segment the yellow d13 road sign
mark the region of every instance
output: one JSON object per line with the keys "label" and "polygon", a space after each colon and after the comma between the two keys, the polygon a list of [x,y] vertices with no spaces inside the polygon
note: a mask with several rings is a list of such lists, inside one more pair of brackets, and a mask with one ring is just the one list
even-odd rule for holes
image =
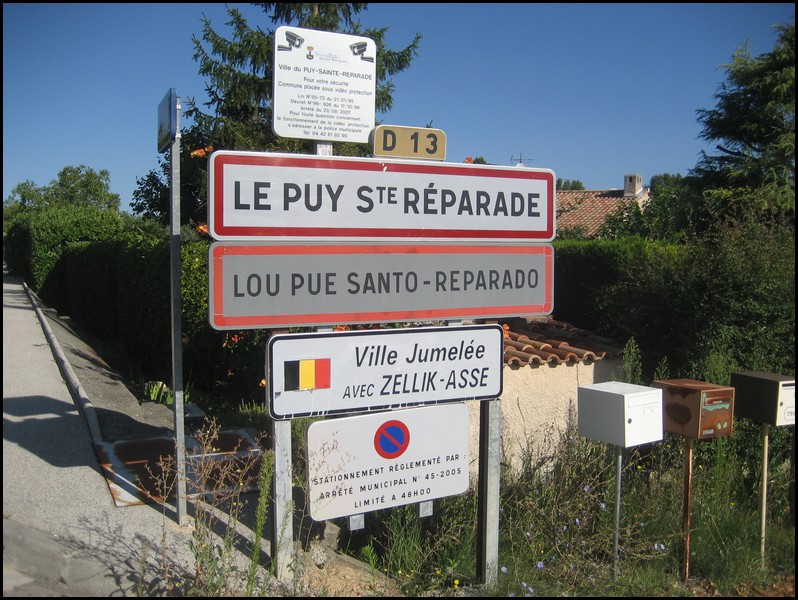
{"label": "yellow d13 road sign", "polygon": [[421,128],[387,125],[380,125],[373,130],[372,137],[373,155],[382,156],[439,160],[444,160],[446,156],[446,135],[442,130],[429,128]]}

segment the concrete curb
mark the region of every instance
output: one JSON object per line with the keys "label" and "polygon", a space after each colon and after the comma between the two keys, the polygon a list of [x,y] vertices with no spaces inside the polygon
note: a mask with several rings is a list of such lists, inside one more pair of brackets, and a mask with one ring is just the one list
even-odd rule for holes
{"label": "concrete curb", "polygon": [[22,279],[22,284],[33,306],[55,358],[59,368],[78,407],[83,414],[90,431],[93,443],[103,442],[98,418],[95,409],[80,383],[53,332],[46,317],[41,310],[38,299]]}

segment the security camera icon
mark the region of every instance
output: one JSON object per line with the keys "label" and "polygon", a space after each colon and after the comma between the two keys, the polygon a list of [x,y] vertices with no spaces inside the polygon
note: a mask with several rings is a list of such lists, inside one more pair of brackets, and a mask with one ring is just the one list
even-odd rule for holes
{"label": "security camera icon", "polygon": [[289,45],[285,46],[279,45],[277,50],[284,51],[290,51],[294,48],[300,48],[304,42],[304,38],[294,33],[287,31],[285,34],[286,40]]}
{"label": "security camera icon", "polygon": [[361,60],[369,62],[373,62],[375,58],[371,57],[366,57],[365,53],[367,49],[367,42],[359,42],[350,45],[350,49],[354,56],[360,56]]}

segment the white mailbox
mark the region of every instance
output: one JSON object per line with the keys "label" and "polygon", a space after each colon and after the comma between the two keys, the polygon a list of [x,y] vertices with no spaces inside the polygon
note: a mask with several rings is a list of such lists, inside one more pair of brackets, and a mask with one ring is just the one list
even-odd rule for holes
{"label": "white mailbox", "polygon": [[621,447],[628,447],[663,440],[663,428],[662,390],[655,388],[620,382],[612,381],[578,387],[578,433],[582,436],[606,442]]}

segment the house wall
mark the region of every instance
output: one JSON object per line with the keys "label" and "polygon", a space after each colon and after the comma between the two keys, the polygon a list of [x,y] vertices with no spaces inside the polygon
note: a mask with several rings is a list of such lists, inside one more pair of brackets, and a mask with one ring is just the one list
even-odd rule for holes
{"label": "house wall", "polygon": [[[530,452],[536,457],[552,453],[555,449],[559,434],[565,431],[571,410],[575,419],[577,412],[577,388],[582,385],[589,385],[616,379],[621,370],[621,359],[606,358],[588,364],[581,362],[553,365],[511,367],[505,364],[503,372],[503,392],[500,398],[501,413],[502,463],[517,471],[523,466],[523,459]],[[480,402],[469,402],[469,446],[472,481],[476,481],[478,470],[479,446]]]}

